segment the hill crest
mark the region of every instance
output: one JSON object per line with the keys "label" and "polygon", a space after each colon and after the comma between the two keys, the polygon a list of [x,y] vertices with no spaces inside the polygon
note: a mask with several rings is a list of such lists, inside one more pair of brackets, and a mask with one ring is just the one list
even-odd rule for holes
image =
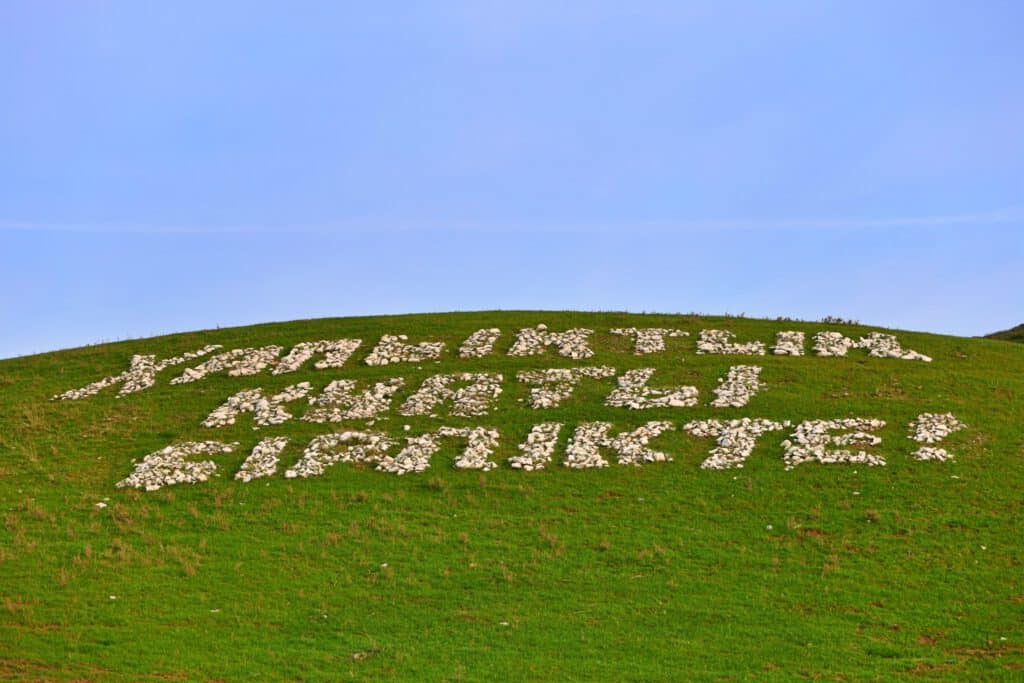
{"label": "hill crest", "polygon": [[1019,585],[1024,393],[1024,345],[850,325],[648,314],[545,312],[488,312],[301,321],[173,335],[0,361],[0,643],[0,676],[29,679],[268,678],[387,680],[693,680],[728,677],[893,678],[921,673],[952,680],[1006,679],[1024,665]]}

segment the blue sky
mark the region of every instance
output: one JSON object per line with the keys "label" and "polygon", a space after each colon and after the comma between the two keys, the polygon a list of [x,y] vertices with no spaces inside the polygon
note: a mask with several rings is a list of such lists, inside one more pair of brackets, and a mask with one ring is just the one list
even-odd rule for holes
{"label": "blue sky", "polygon": [[1016,2],[648,2],[220,3],[52,2],[33,0],[0,6],[0,357],[164,332],[318,316],[502,308],[571,308],[848,317],[883,325],[973,336],[1024,321],[1024,40],[1024,6]]}

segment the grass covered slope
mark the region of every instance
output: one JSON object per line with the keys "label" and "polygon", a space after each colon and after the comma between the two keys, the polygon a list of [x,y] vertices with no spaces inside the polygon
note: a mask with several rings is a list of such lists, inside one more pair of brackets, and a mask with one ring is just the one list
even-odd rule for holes
{"label": "grass covered slope", "polygon": [[1007,341],[1024,342],[1024,323],[1013,328],[987,335],[987,338],[1004,340]]}
{"label": "grass covered slope", "polygon": [[[771,345],[780,330],[806,331],[836,330],[854,338],[877,328],[723,318],[606,313],[498,312],[315,320],[175,335],[0,361],[0,678],[134,680],[169,677],[186,679],[541,680],[786,680],[812,678],[855,680],[1011,680],[1024,676],[1024,347],[986,340],[897,332],[900,343],[934,358],[931,363],[872,357],[856,349],[843,358],[696,355],[693,348],[700,329],[723,329]],[[454,470],[457,444],[447,442],[426,472],[398,477],[365,465],[335,464],[317,478],[232,479],[254,443],[267,436],[289,436],[281,469],[294,463],[313,436],[368,425],[317,425],[295,420],[254,431],[251,415],[219,429],[199,424],[235,392],[260,387],[269,393],[306,380],[318,391],[335,379],[379,380],[405,378],[390,412],[371,427],[400,440],[445,426],[493,426],[502,434],[492,472]],[[714,441],[688,435],[681,426],[692,419],[741,417],[794,421],[870,416],[887,421],[877,452],[887,466],[807,464],[785,471],[780,444],[790,431],[763,435],[743,469],[700,469]],[[51,401],[49,397],[123,371],[134,353],[164,358],[214,344],[232,348],[356,337],[364,342],[342,368],[234,377],[219,372],[193,384],[171,385],[169,380],[203,359],[162,371],[151,389],[116,398],[116,386],[77,401]],[[585,380],[558,408],[531,410],[518,370],[595,366],[657,369],[653,386],[694,385],[701,391],[698,407],[631,410],[603,405],[615,380]],[[609,420],[618,431],[665,419],[676,426],[650,443],[674,462],[617,467],[574,471],[560,465],[573,426],[588,420]],[[503,373],[504,391],[486,417],[401,417],[395,410],[429,375],[466,371]],[[204,483],[148,491],[114,488],[143,456],[173,443],[208,439],[240,442],[235,452],[215,457],[219,475]],[[594,357],[577,361],[548,353],[522,358],[506,356],[516,331],[542,322],[552,330],[591,327]],[[968,426],[941,443],[956,456],[949,462],[916,462],[906,426],[923,412],[952,412]],[[410,342],[445,341],[441,361],[367,367],[364,359],[383,334],[408,334]],[[534,423],[564,422],[554,461],[544,471],[522,472],[505,465]],[[736,364],[761,365],[764,388],[743,408],[710,408],[717,380]],[[662,353],[634,356],[630,339],[608,333],[618,327],[667,327],[691,332]],[[503,330],[492,355],[460,360],[454,351],[471,332],[492,326]]]}

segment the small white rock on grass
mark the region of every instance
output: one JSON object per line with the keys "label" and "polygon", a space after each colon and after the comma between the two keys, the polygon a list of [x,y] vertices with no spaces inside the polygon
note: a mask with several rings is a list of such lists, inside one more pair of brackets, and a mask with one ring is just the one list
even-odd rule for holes
{"label": "small white rock on grass", "polygon": [[396,442],[392,439],[379,433],[360,431],[346,431],[338,433],[322,435],[314,438],[304,451],[302,457],[293,467],[286,470],[284,476],[288,478],[321,476],[329,466],[339,463],[377,463]]}
{"label": "small white rock on grass", "polygon": [[805,333],[801,331],[781,331],[777,333],[775,346],[773,348],[773,354],[777,355],[804,356]]}
{"label": "small white rock on grass", "polygon": [[736,336],[733,332],[713,329],[701,330],[697,346],[697,354],[738,355],[765,355],[765,343],[758,341],[743,343],[736,343],[732,341]]}
{"label": "small white rock on grass", "polygon": [[500,328],[486,328],[478,330],[469,336],[460,347],[459,352],[459,357],[464,359],[473,358],[481,358],[488,355],[492,352],[494,345],[501,334]]}
{"label": "small white rock on grass", "polygon": [[404,378],[398,377],[378,382],[366,391],[356,392],[358,381],[351,379],[334,380],[325,387],[321,394],[309,399],[310,407],[301,419],[308,422],[319,423],[335,423],[350,420],[371,420],[383,414],[389,409],[393,396],[404,384]]}
{"label": "small white rock on grass", "polygon": [[283,349],[276,345],[268,345],[263,347],[234,349],[215,355],[194,368],[186,369],[181,375],[170,380],[170,384],[174,385],[190,383],[200,380],[213,373],[224,372],[230,377],[249,376],[257,374],[266,368],[276,363]]}
{"label": "small white rock on grass", "polygon": [[258,442],[235,475],[235,479],[246,483],[258,478],[264,478],[272,475],[276,472],[281,453],[289,441],[287,437],[280,436],[265,438]]}
{"label": "small white rock on grass", "polygon": [[[464,372],[431,376],[425,379],[417,391],[408,398],[398,411],[400,415],[406,416],[429,415],[440,405],[449,401],[453,404],[449,413],[454,416],[469,417],[487,415],[502,390],[502,374],[485,372],[477,373]],[[462,385],[453,390],[450,385]]]}
{"label": "small white rock on grass", "polygon": [[[808,462],[816,462],[824,464],[862,464],[870,466],[883,466],[887,463],[882,457],[862,450],[854,451],[844,448],[829,448],[833,446],[858,446],[865,447],[878,445],[882,440],[872,433],[884,427],[886,422],[878,419],[855,418],[828,420],[810,420],[799,423],[789,439],[783,441],[785,469],[790,470],[799,465]],[[837,430],[846,430],[841,434],[831,434]]]}
{"label": "small white rock on grass", "polygon": [[533,426],[523,443],[519,444],[518,448],[521,454],[508,459],[510,467],[527,471],[542,470],[552,460],[560,431],[563,425],[556,422],[545,422]]}
{"label": "small white rock on grass", "polygon": [[496,463],[489,459],[498,444],[499,434],[496,430],[484,427],[450,427],[444,426],[433,432],[406,438],[407,446],[394,456],[385,456],[380,458],[376,470],[400,475],[424,472],[430,465],[430,459],[440,448],[442,439],[455,437],[466,440],[465,447],[454,463],[455,469],[475,469],[487,471],[496,467]]}
{"label": "small white rock on grass", "polygon": [[599,468],[608,467],[608,462],[600,455],[600,450],[606,448],[616,452],[619,465],[637,465],[653,462],[668,462],[673,459],[664,453],[647,448],[648,441],[666,431],[674,429],[673,423],[666,421],[650,421],[637,429],[614,436],[610,436],[611,422],[585,422],[578,425],[566,448],[565,466],[576,469]]}
{"label": "small white rock on grass", "polygon": [[647,383],[655,372],[655,368],[643,368],[628,371],[617,379],[618,387],[606,397],[606,405],[617,407],[624,407],[636,410],[643,409],[671,407],[675,408],[695,406],[698,401],[698,389],[692,386],[681,386],[669,389],[648,388]]}
{"label": "small white rock on grass", "polygon": [[305,397],[311,390],[310,382],[303,382],[287,387],[279,393],[266,397],[261,388],[241,391],[230,397],[219,407],[212,411],[202,423],[204,427],[215,428],[235,424],[237,417],[244,413],[252,413],[255,428],[281,424],[291,419],[293,415],[283,408],[285,404]]}
{"label": "small white rock on grass", "polygon": [[166,486],[185,483],[196,483],[206,481],[218,469],[213,461],[189,461],[188,458],[198,455],[214,455],[231,452],[237,443],[224,443],[212,441],[188,442],[170,446],[146,455],[141,462],[138,462],[130,475],[115,485],[120,488],[128,487],[154,491]]}
{"label": "small white rock on grass", "polygon": [[564,400],[571,396],[576,387],[583,378],[602,379],[613,377],[616,372],[614,368],[607,366],[598,366],[594,367],[558,368],[553,369],[522,371],[516,375],[518,382],[534,385],[529,392],[528,404],[535,409],[545,409],[557,407]]}
{"label": "small white rock on grass", "polygon": [[745,407],[750,400],[764,385],[759,379],[762,368],[758,366],[746,365],[738,365],[730,368],[725,378],[719,380],[719,385],[713,390],[717,397],[710,403],[714,407]]}
{"label": "small white rock on grass", "polygon": [[109,376],[78,389],[69,390],[54,396],[50,400],[78,400],[95,395],[105,388],[121,384],[121,388],[116,396],[121,397],[147,389],[155,385],[156,374],[165,369],[201,357],[221,348],[221,345],[207,345],[201,349],[158,361],[155,355],[133,355],[128,369],[118,374]]}
{"label": "small white rock on grass", "polygon": [[708,456],[701,464],[701,468],[718,470],[742,467],[752,452],[759,437],[767,432],[780,430],[791,425],[788,421],[780,422],[764,419],[741,418],[727,421],[713,420],[691,421],[682,428],[694,436],[716,438],[716,446],[710,451]]}
{"label": "small white rock on grass", "polygon": [[550,332],[543,323],[533,328],[523,328],[517,333],[515,342],[507,354],[511,356],[530,356],[544,353],[548,346],[554,346],[560,355],[575,359],[580,359],[592,357],[593,353],[588,344],[588,339],[594,330],[583,328],[575,328],[562,332]]}
{"label": "small white rock on grass", "polygon": [[418,362],[440,358],[444,346],[444,342],[422,342],[416,345],[408,344],[408,335],[383,335],[377,345],[365,359],[366,366],[381,366],[403,362]]}
{"label": "small white rock on grass", "polygon": [[314,363],[314,368],[318,369],[341,368],[363,341],[359,339],[339,339],[335,340],[324,340],[309,342],[301,342],[295,345],[285,357],[281,360],[271,373],[276,375],[297,371],[304,363],[317,354],[324,354],[324,358]]}
{"label": "small white rock on grass", "polygon": [[661,352],[666,349],[665,339],[671,337],[682,337],[689,336],[688,332],[675,329],[663,328],[634,328],[614,328],[609,331],[613,334],[632,337],[634,341],[634,355],[642,355]]}
{"label": "small white rock on grass", "polygon": [[[910,425],[911,433],[908,438],[919,443],[934,444],[943,440],[952,433],[962,430],[966,427],[960,420],[951,413],[940,414],[934,413],[924,413],[915,418]],[[929,445],[918,448],[912,455],[915,459],[923,461],[946,461],[952,459],[953,455],[943,448]]]}

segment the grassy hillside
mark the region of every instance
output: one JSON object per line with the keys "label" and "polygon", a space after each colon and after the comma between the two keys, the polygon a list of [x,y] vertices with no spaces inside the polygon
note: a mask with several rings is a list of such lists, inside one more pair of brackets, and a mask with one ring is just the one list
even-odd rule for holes
{"label": "grassy hillside", "polygon": [[1024,323],[1013,328],[987,335],[987,338],[1004,340],[1009,341],[1024,342]]}
{"label": "grassy hillside", "polygon": [[[931,363],[872,357],[856,349],[840,359],[811,356],[811,334],[832,328],[854,338],[878,328],[720,318],[607,313],[497,312],[313,320],[199,332],[69,350],[0,362],[0,678],[35,680],[266,680],[1021,680],[1024,670],[1024,346],[899,331],[899,342],[934,359]],[[851,417],[880,417],[884,467],[807,463],[786,471],[780,445],[790,430],[763,435],[743,469],[700,469],[714,442],[682,430],[689,420],[743,417],[794,421]],[[231,377],[221,372],[188,384],[169,383],[194,361],[159,372],[154,387],[118,399],[116,386],[80,400],[51,401],[54,395],[123,371],[135,353],[164,358],[214,344],[234,348],[358,337],[364,342],[342,368],[317,370],[311,361],[294,373]],[[283,478],[313,436],[348,429],[372,429],[402,441],[443,425],[496,427],[501,436],[491,472],[454,469],[459,444],[447,441],[426,472],[397,477],[364,464],[335,464],[318,478]],[[405,378],[385,419],[330,426],[294,420],[255,431],[251,415],[219,429],[199,424],[230,395],[258,387],[270,393],[307,380],[317,392],[334,379],[374,381]],[[697,386],[700,405],[633,410],[603,404],[615,381],[586,379],[558,408],[531,410],[519,370],[600,366],[657,369],[652,386]],[[577,470],[559,465],[573,427],[590,419],[610,421],[617,431],[664,419],[676,426],[650,442],[674,461],[622,467]],[[463,372],[502,372],[504,391],[485,417],[402,417],[395,410],[431,374]],[[220,469],[210,481],[149,491],[115,487],[145,455],[177,442],[209,440],[240,442],[234,452],[212,458]],[[780,330],[806,331],[808,356],[696,355],[697,333],[710,328],[734,331],[738,340],[772,343]],[[594,357],[575,361],[555,354],[508,357],[515,331],[540,323],[552,330],[591,327]],[[941,443],[956,456],[949,462],[914,461],[907,426],[918,413],[949,411],[968,426]],[[383,334],[408,334],[410,342],[445,341],[441,360],[368,367],[364,359]],[[554,461],[543,471],[525,472],[507,466],[533,423],[564,422]],[[736,364],[757,364],[765,385],[745,408],[709,407],[718,378]],[[290,436],[278,474],[243,484],[232,477],[258,439]],[[692,336],[668,340],[666,352],[635,356],[630,339],[608,333],[618,327],[679,328]],[[491,326],[502,330],[493,354],[468,361],[454,352],[470,332]]]}

